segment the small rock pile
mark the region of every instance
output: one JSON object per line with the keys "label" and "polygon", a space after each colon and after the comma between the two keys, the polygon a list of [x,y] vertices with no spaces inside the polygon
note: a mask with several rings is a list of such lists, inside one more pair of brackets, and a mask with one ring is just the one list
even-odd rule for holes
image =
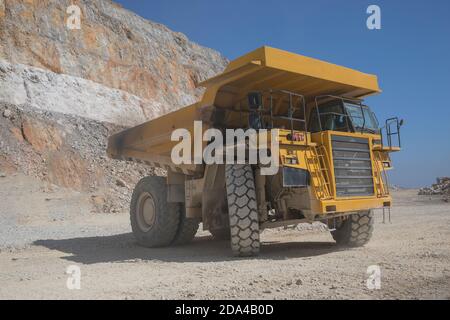
{"label": "small rock pile", "polygon": [[442,195],[446,196],[446,198],[450,197],[450,177],[440,177],[436,179],[436,183],[429,187],[422,188],[420,189],[418,194],[421,195]]}

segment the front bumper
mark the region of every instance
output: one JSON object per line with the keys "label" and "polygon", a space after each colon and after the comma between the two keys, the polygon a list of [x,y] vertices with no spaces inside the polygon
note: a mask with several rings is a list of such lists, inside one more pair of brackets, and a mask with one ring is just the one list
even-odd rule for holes
{"label": "front bumper", "polygon": [[391,207],[392,203],[392,196],[384,196],[386,197],[362,198],[349,198],[333,200],[313,201],[315,202],[312,207],[312,211],[316,214],[324,215],[331,214],[349,212],[360,211],[379,208],[387,207]]}

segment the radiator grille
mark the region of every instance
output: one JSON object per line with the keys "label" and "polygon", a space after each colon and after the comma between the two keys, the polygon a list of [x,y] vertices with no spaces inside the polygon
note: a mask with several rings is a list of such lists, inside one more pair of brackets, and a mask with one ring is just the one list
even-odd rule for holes
{"label": "radiator grille", "polygon": [[372,167],[368,139],[333,135],[332,138],[332,149],[336,187],[336,193],[338,197],[365,196],[370,196],[374,195]]}

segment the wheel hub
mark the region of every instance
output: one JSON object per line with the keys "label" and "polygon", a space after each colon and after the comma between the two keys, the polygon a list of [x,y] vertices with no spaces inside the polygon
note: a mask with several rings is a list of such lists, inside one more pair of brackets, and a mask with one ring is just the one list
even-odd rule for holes
{"label": "wheel hub", "polygon": [[140,229],[145,232],[149,231],[155,223],[156,218],[156,214],[155,203],[153,198],[150,193],[145,192],[140,195],[138,202],[138,209],[137,211],[138,217],[137,221]]}

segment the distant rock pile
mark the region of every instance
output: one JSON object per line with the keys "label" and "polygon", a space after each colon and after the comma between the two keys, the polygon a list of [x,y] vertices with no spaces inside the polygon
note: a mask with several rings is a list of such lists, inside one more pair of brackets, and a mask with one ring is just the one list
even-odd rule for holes
{"label": "distant rock pile", "polygon": [[450,197],[450,177],[438,177],[436,183],[429,187],[422,188],[420,189],[418,194],[421,195],[443,195],[447,197]]}

